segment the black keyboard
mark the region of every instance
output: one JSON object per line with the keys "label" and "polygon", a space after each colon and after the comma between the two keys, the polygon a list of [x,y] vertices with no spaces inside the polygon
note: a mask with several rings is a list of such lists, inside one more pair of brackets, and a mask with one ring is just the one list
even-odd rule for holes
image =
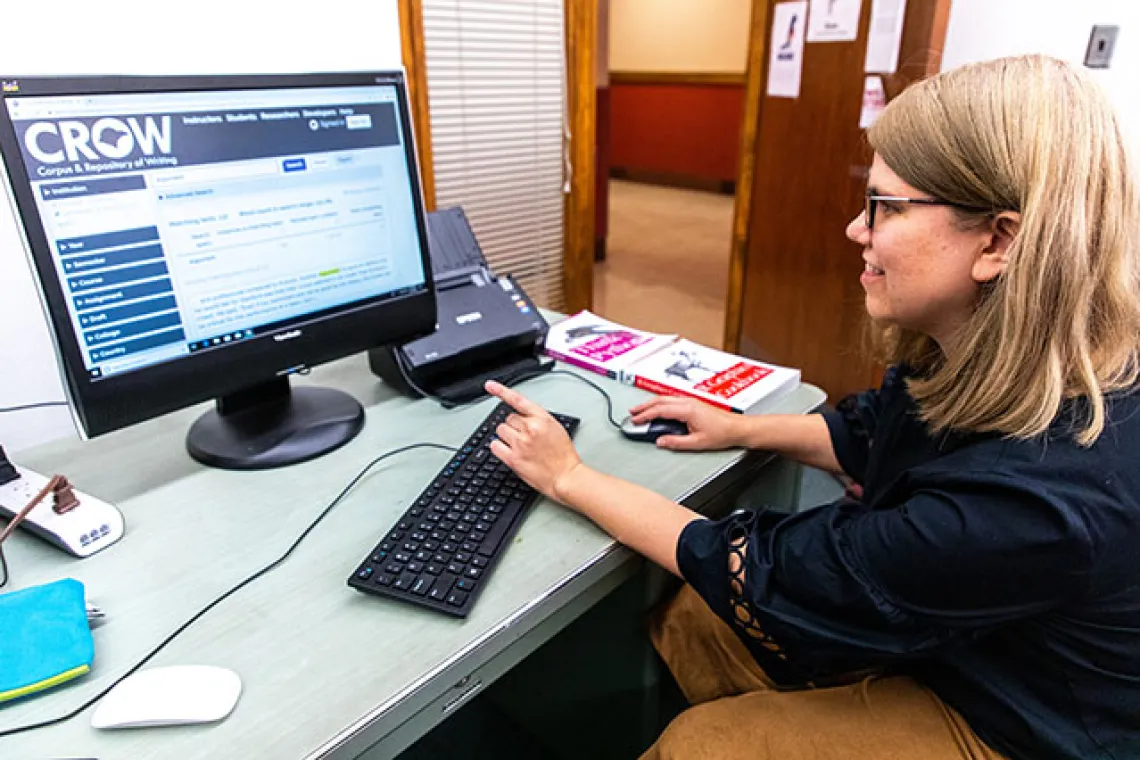
{"label": "black keyboard", "polygon": [[[350,577],[347,584],[361,591],[408,602],[459,617],[467,615],[530,506],[540,497],[490,452],[490,443],[495,437],[495,429],[512,410],[500,403],[486,418]],[[572,437],[580,421],[572,416],[553,414]]]}

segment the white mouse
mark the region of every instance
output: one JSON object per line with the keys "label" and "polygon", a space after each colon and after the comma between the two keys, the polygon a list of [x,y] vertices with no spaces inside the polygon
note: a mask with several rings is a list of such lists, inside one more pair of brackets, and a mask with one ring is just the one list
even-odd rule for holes
{"label": "white mouse", "polygon": [[91,723],[94,728],[106,729],[188,724],[218,721],[230,714],[238,699],[242,686],[239,676],[231,670],[214,666],[189,665],[152,668],[131,675],[115,686],[101,701],[92,716]]}

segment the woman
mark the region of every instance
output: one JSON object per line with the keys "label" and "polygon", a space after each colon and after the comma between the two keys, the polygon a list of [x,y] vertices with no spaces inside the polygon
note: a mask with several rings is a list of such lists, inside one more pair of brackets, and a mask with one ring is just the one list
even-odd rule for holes
{"label": "woman", "polygon": [[560,426],[524,397],[495,384],[489,389],[518,410],[499,429],[493,452],[545,495],[585,514],[618,539],[689,582],[654,629],[654,641],[694,706],[676,719],[646,756],[653,758],[1140,758],[1140,393],[1136,392],[1140,327],[1140,203],[1119,127],[1106,99],[1084,75],[1061,61],[1033,56],[968,65],[913,86],[893,101],[867,135],[875,152],[864,209],[846,231],[862,248],[865,303],[890,367],[880,388],[843,400],[834,412],[800,417],[728,415],[692,401],[660,397],[632,409],[636,422],[666,416],[688,422],[690,434],[659,440],[667,448],[696,450],[740,446],[771,450],[818,468],[846,473],[863,486],[862,502],[845,500],[791,517],[738,513],[714,522],[634,485],[604,475],[583,464]]}

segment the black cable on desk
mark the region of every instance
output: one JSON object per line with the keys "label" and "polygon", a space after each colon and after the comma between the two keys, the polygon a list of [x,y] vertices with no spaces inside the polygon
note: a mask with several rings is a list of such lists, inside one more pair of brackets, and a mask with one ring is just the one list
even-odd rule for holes
{"label": "black cable on desk", "polygon": [[62,406],[67,406],[67,402],[63,401],[50,401],[48,402],[38,402],[27,404],[8,407],[0,407],[0,413],[6,413],[15,412],[47,407]]}
{"label": "black cable on desk", "polygon": [[302,542],[364,476],[378,463],[392,456],[419,448],[434,448],[456,453],[457,448],[434,443],[418,443],[402,447],[385,453],[375,458],[358,473],[309,525],[281,556],[243,580],[213,600],[178,627],[139,661],[105,688],[69,713],[37,723],[0,730],[0,738],[54,725],[69,720],[86,710],[102,698],[112,689],[143,666],[178,636],[212,609],[238,591],[282,564]]}
{"label": "black cable on desk", "polygon": [[572,377],[590,386],[596,390],[604,397],[607,409],[607,418],[611,425],[620,430],[622,424],[616,420],[613,415],[613,402],[611,397],[606,390],[594,382],[576,373],[565,370],[555,369],[547,371],[547,374],[558,374]]}
{"label": "black cable on desk", "polygon": [[[533,371],[520,374],[511,378],[509,382],[504,384],[512,388],[517,384],[530,379],[551,375],[564,375],[575,379],[588,385],[600,393],[606,402],[607,414],[607,419],[613,427],[620,429],[622,424],[613,417],[613,403],[612,399],[606,390],[594,382],[578,374],[567,370],[557,369],[538,369]],[[397,358],[396,363],[403,377],[413,389],[425,397],[436,401],[447,408],[459,408],[479,403],[485,400],[488,396],[481,396],[462,402],[450,402],[436,395],[429,393],[412,381]]]}

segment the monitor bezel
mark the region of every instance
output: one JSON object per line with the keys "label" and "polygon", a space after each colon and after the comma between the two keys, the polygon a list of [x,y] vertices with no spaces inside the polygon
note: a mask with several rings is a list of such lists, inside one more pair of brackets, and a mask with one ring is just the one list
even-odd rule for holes
{"label": "monitor bezel", "polygon": [[[82,436],[93,437],[251,387],[378,346],[403,343],[434,331],[437,319],[434,282],[428,246],[424,203],[405,75],[402,70],[306,74],[23,77],[0,77],[0,169],[46,315],[66,392]],[[421,291],[371,302],[234,343],[124,373],[92,380],[83,360],[81,342],[72,325],[63,288],[57,277],[52,253],[5,99],[33,95],[83,95],[365,86],[394,85],[406,164],[409,173],[424,285]],[[286,341],[278,336],[300,332]]]}

